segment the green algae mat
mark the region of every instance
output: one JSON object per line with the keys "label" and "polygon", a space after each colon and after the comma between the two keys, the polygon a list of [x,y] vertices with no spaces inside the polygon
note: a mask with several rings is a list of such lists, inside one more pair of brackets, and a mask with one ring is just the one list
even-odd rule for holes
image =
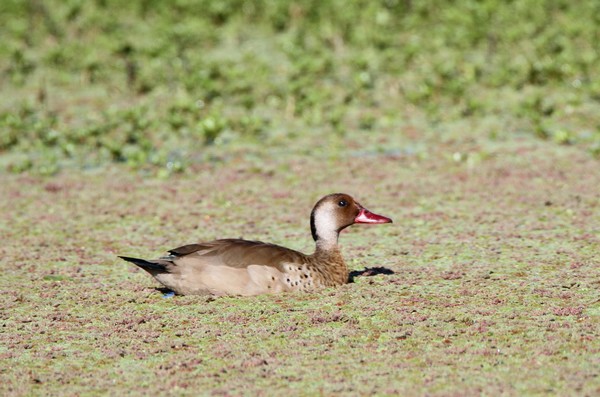
{"label": "green algae mat", "polygon": [[[581,149],[526,139],[516,142],[478,146],[469,143],[472,158],[477,150],[488,153],[474,165],[458,160],[459,146],[439,146],[426,158],[380,154],[353,157],[351,152],[317,158],[302,155],[264,159],[264,171],[253,167],[243,158],[233,159],[227,167],[206,166],[191,174],[160,181],[112,169],[99,173],[69,172],[49,178],[26,175],[4,176],[1,201],[3,247],[0,286],[2,309],[0,386],[4,395],[68,394],[283,395],[480,395],[595,395],[599,390],[600,264],[600,203],[598,163]],[[377,211],[393,216],[395,223],[386,227],[352,226],[340,236],[343,252],[354,274],[354,282],[339,288],[310,293],[210,299],[196,296],[164,298],[158,283],[141,270],[116,258],[116,254],[157,255],[176,245],[222,237],[259,239],[310,252],[313,248],[307,217],[315,200],[330,191],[347,191]]]}

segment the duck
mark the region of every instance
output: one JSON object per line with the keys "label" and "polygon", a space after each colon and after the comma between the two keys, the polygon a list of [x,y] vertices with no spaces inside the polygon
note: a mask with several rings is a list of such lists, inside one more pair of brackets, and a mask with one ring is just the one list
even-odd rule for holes
{"label": "duck", "polygon": [[392,219],[369,211],[351,196],[344,193],[334,193],[322,197],[315,205],[310,216],[310,227],[315,246],[314,254],[306,254],[274,244],[240,239],[223,239],[186,245],[170,250],[167,255],[153,260],[149,260],[125,256],[118,256],[123,260],[133,263],[151,275],[166,288],[178,295],[248,296],[298,291],[310,291],[327,287],[333,287],[348,283],[349,271],[341,253],[338,243],[339,234],[344,229],[354,224],[379,224],[392,223]]}

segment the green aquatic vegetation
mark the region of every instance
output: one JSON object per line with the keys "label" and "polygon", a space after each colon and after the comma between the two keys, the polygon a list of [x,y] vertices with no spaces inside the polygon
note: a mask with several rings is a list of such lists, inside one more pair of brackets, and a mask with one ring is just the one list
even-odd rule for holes
{"label": "green aquatic vegetation", "polygon": [[[127,167],[61,172],[51,177],[28,174],[5,174],[0,192],[0,234],[4,240],[0,284],[0,357],[5,364],[0,372],[1,395],[126,393],[133,394],[275,394],[445,395],[466,394],[594,394],[600,386],[597,376],[598,354],[599,203],[597,161],[576,145],[560,145],[525,134],[518,139],[470,140],[467,129],[458,129],[452,142],[428,142],[423,155],[400,138],[379,132],[346,134],[320,146],[298,135],[305,152],[283,144],[191,172],[176,173],[164,180],[126,171]],[[351,191],[360,201],[395,219],[389,228],[352,227],[341,233],[340,244],[354,276],[353,283],[312,293],[216,298],[181,296],[166,299],[151,276],[118,260],[117,255],[159,255],[177,245],[221,237],[260,239],[308,252],[313,248],[308,219],[314,200],[334,190]]]}
{"label": "green aquatic vegetation", "polygon": [[[573,3],[520,0],[509,4],[497,0],[421,3],[401,1],[351,2],[190,1],[167,5],[153,1],[49,2],[32,0],[2,2],[0,16],[3,27],[0,63],[2,90],[8,93],[0,103],[0,150],[8,156],[2,165],[15,172],[40,169],[42,162],[53,162],[56,170],[75,166],[90,167],[90,157],[96,166],[121,161],[137,169],[163,169],[167,166],[156,160],[183,151],[182,168],[202,162],[195,153],[210,153],[209,157],[220,157],[215,146],[232,145],[261,146],[264,140],[279,140],[283,136],[293,143],[298,135],[334,133],[341,136],[354,129],[379,130],[382,114],[392,115],[396,122],[427,121],[424,131],[433,138],[463,122],[478,126],[478,135],[518,134],[524,131],[563,144],[575,144],[597,153],[600,86],[594,76],[598,75],[598,5],[592,1]],[[506,128],[489,128],[491,117]]]}

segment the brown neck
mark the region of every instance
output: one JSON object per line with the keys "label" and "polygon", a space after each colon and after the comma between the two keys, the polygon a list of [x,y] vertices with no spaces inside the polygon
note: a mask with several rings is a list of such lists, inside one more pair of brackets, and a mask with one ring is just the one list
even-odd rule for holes
{"label": "brown neck", "polygon": [[348,282],[349,273],[339,248],[336,244],[332,246],[328,245],[322,245],[317,241],[316,251],[311,257],[314,264],[314,271],[318,273],[321,277],[321,283],[325,286],[334,286],[344,284]]}

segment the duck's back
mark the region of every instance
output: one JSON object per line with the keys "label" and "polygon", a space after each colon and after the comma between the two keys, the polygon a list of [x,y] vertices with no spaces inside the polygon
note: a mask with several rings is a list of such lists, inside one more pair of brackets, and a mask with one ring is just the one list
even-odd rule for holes
{"label": "duck's back", "polygon": [[179,264],[184,259],[193,266],[201,266],[205,265],[218,266],[226,266],[236,268],[242,268],[251,265],[259,265],[279,268],[282,263],[293,262],[303,263],[306,259],[306,255],[290,249],[273,244],[266,243],[258,241],[253,241],[238,239],[222,239],[204,243],[186,245],[169,251],[169,257],[160,258],[170,260]]}

